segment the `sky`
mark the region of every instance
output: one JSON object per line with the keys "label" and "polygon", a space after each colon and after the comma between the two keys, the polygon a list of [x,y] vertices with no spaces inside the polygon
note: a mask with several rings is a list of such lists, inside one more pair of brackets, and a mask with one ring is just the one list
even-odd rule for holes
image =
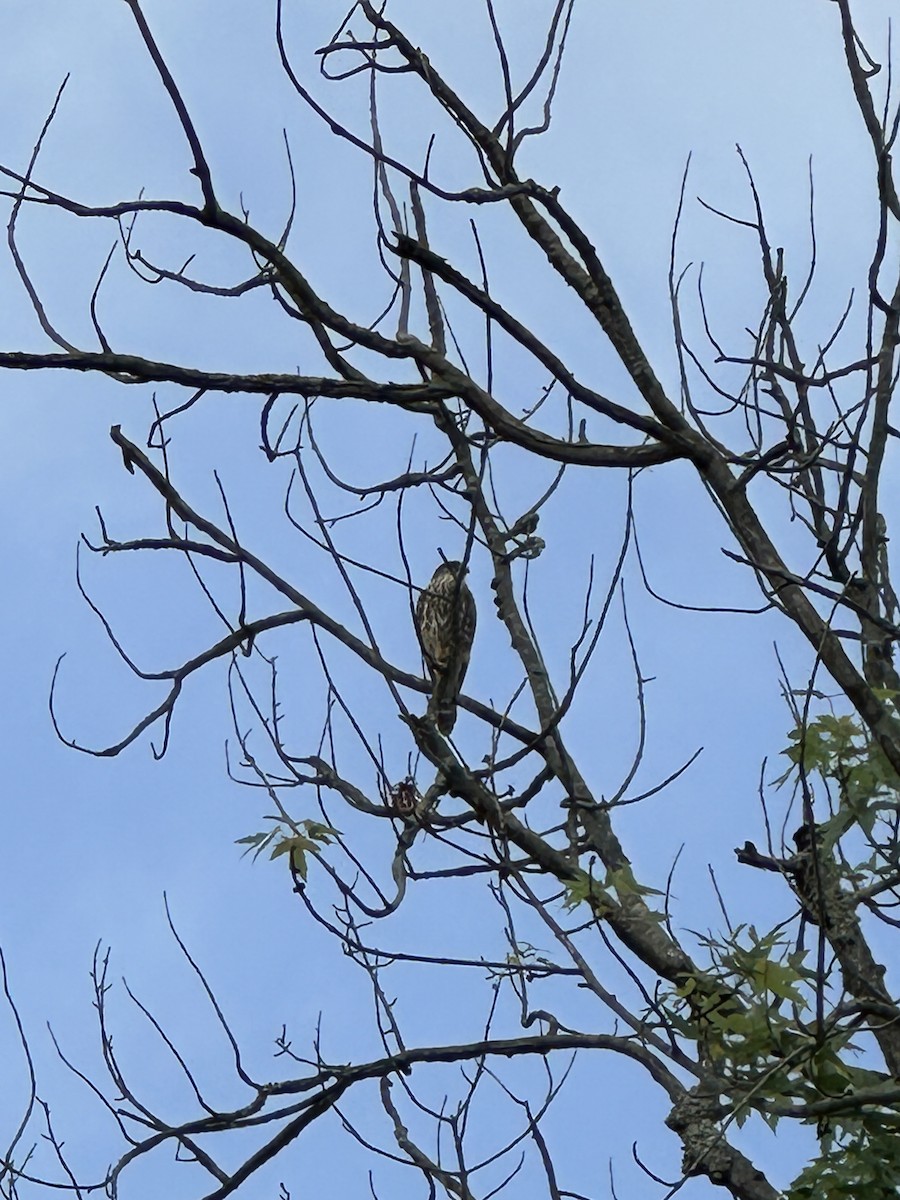
{"label": "sky", "polygon": [[[184,941],[202,964],[261,1074],[276,1075],[271,1042],[286,1022],[297,1045],[308,1045],[321,1011],[327,1053],[339,1061],[378,1055],[364,983],[300,909],[281,866],[242,858],[234,841],[263,827],[266,803],[226,778],[224,744],[231,733],[224,672],[216,668],[184,691],[166,758],[154,762],[147,736],[117,759],[89,757],[61,745],[48,718],[49,681],[62,653],[56,711],[64,734],[93,747],[116,742],[160,694],[127,674],[75,584],[78,537],[97,537],[96,506],[122,539],[160,530],[159,507],[107,438],[112,423],[141,443],[153,418],[150,391],[92,377],[6,373],[0,380],[2,547],[6,571],[0,602],[7,654],[2,750],[5,836],[0,847],[0,943],[53,1113],[80,1162],[104,1164],[107,1129],[51,1052],[46,1022],[82,1066],[98,1067],[89,970],[95,944],[112,946],[112,979],[122,976],[227,1097],[222,1039],[166,925],[164,894]],[[808,162],[812,157],[821,270],[807,336],[820,341],[864,276],[874,230],[871,155],[844,76],[834,6],[822,0],[660,3],[647,0],[579,3],[549,135],[531,142],[520,168],[552,187],[588,229],[664,382],[677,387],[666,277],[681,175],[692,156],[678,260],[703,266],[714,328],[735,340],[758,316],[762,293],[752,235],[714,218],[695,198],[746,218],[751,206],[736,143],[752,165],[776,245],[785,245],[789,278],[804,276],[809,248]],[[632,562],[626,592],[648,696],[649,747],[639,780],[650,787],[704,746],[696,766],[663,795],[621,812],[620,831],[639,875],[659,884],[685,841],[674,887],[683,928],[704,928],[716,921],[706,863],[715,863],[724,895],[740,919],[777,920],[786,898],[733,865],[732,847],[762,834],[757,787],[763,759],[777,760],[790,722],[779,690],[774,642],[801,686],[810,662],[797,636],[774,618],[678,612],[648,599]],[[275,235],[291,205],[283,129],[297,169],[298,209],[290,248],[329,301],[362,322],[374,319],[386,295],[372,241],[370,166],[305,111],[279,71],[272,6],[229,0],[146,0],[144,11],[196,122],[224,202]],[[91,204],[145,195],[197,201],[187,148],[126,7],[120,0],[0,0],[7,52],[0,82],[0,162],[21,171],[64,75],[72,73],[35,173],[48,186]],[[117,257],[97,299],[101,323],[116,350],[218,370],[311,371],[312,345],[259,294],[224,303],[138,282]],[[258,448],[259,403],[248,397],[211,397],[172,426],[172,472],[192,504],[222,515],[212,470],[218,469],[243,537],[305,590],[353,619],[332,572],[282,517],[287,466],[266,464]],[[661,1189],[632,1163],[631,1140],[659,1176],[677,1176],[678,1145],[659,1125],[665,1105],[615,1064],[606,1077],[579,1061],[570,1084],[578,1122],[550,1121],[578,1190],[607,1196],[610,1157],[620,1195],[656,1197]],[[752,581],[721,554],[727,533],[687,468],[671,465],[645,473],[636,492],[636,520],[653,589],[685,605],[758,606]],[[625,479],[570,474],[540,528],[548,547],[534,568],[533,604],[549,660],[561,672],[580,620],[591,555],[604,582],[620,549]],[[157,555],[101,558],[81,552],[83,584],[149,671],[172,665],[218,635],[215,620],[181,564]],[[601,339],[500,212],[478,212],[494,289],[590,382],[613,392],[625,384]],[[116,230],[36,208],[22,212],[17,242],[56,326],[71,342],[94,348],[88,300]],[[596,699],[573,716],[568,735],[601,793],[613,793],[634,755],[638,708],[620,606],[615,606],[596,658]],[[496,115],[503,95],[481,0],[455,0],[453,21],[438,0],[389,0],[388,13],[478,111]],[[343,476],[369,484],[404,469],[412,424],[380,407],[320,402],[315,411],[317,437]],[[313,1195],[367,1195],[370,1160],[329,1117],[298,1146],[290,1166],[262,1175],[256,1196],[292,1175]],[[338,116],[366,134],[367,86],[362,77],[331,85],[317,78],[315,55],[343,18],[342,1],[289,4],[285,29],[296,69]],[[410,1041],[475,1037],[484,1018],[482,980],[461,982],[445,994],[400,970]],[[174,268],[195,252],[194,273],[216,284],[239,279],[248,263],[214,236],[165,218],[140,221],[138,242],[148,258]],[[389,939],[465,954],[485,899],[469,886],[455,888],[456,921],[430,891],[419,909],[399,913]],[[510,652],[492,621],[486,564],[473,561],[472,581],[482,618],[467,687],[498,702],[515,677]],[[323,710],[307,643],[291,634],[278,645],[299,753],[313,753]],[[398,75],[382,91],[385,145],[420,161],[434,122],[412,80]],[[158,1058],[147,1026],[118,987],[113,995],[118,1043],[160,1102],[186,1105]],[[0,256],[0,349],[50,351],[8,257]],[[523,79],[539,49],[550,5],[544,0],[496,0],[514,72]],[[334,660],[402,776],[405,746],[385,693],[336,654]],[[416,640],[393,591],[373,584],[368,593],[382,644],[402,667],[416,669]],[[417,575],[424,583],[442,549],[457,549],[434,507],[418,500],[406,531]],[[345,551],[399,567],[391,513],[336,525]],[[477,268],[465,212],[428,209],[435,246],[473,273]],[[500,456],[498,485],[509,510],[525,510],[552,476]],[[474,165],[450,130],[440,130],[434,168],[453,187],[475,182]],[[541,386],[514,354],[498,355],[497,390],[522,409]],[[741,1144],[788,1180],[801,1150],[748,1127]],[[189,1173],[158,1167],[128,1184],[134,1197],[165,1180],[175,1196],[199,1195]],[[860,15],[862,34],[882,48],[889,5],[871,2]],[[0,1096],[0,1130],[14,1126],[25,1075]],[[12,1023],[0,1016],[0,1061],[17,1061]],[[593,1120],[604,1133],[596,1156],[578,1152]],[[387,873],[391,848],[380,832],[367,845]],[[368,1097],[349,1103],[362,1125],[376,1124]],[[234,605],[233,581],[212,572],[217,595]],[[496,921],[478,952],[503,954]],[[416,429],[420,457],[436,446],[426,429]],[[158,389],[162,407],[181,402],[176,388]],[[459,321],[478,361],[478,330]],[[712,1195],[709,1184],[690,1182],[684,1196]],[[345,760],[364,770],[348,737]],[[514,1195],[542,1195],[530,1179]],[[592,1018],[579,997],[571,1011]]]}

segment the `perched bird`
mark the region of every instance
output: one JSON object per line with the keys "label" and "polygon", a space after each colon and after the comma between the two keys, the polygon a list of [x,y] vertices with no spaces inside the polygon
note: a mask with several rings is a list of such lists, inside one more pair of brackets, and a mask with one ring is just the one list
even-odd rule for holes
{"label": "perched bird", "polygon": [[473,596],[464,581],[465,569],[461,562],[444,562],[438,567],[426,589],[421,592],[416,607],[416,628],[425,661],[432,680],[432,692],[427,712],[442,734],[447,735],[452,731],[456,718],[456,704],[469,662],[476,624],[476,611]]}

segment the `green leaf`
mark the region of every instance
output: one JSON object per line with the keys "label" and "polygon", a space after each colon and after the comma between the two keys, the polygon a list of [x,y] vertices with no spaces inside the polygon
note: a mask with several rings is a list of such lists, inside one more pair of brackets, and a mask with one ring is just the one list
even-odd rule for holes
{"label": "green leaf", "polygon": [[283,837],[277,843],[269,856],[272,860],[286,854],[290,854],[291,867],[298,872],[303,880],[307,879],[308,864],[306,854],[311,853],[318,853],[318,845],[310,839],[299,835],[295,835],[291,837]]}
{"label": "green leaf", "polygon": [[631,867],[627,864],[618,869],[607,873],[605,881],[605,888],[614,890],[619,898],[623,898],[629,895],[638,895],[642,896],[655,895],[665,895],[661,891],[639,884],[635,878]]}
{"label": "green leaf", "polygon": [[565,885],[566,893],[563,903],[565,908],[572,909],[582,902],[589,901],[595,912],[601,913],[604,905],[609,899],[599,882],[586,872],[582,872],[575,880],[567,881]]}
{"label": "green leaf", "polygon": [[340,831],[330,826],[311,820],[305,820],[300,823],[300,827],[304,829],[309,838],[324,844],[330,844],[336,837],[340,836]]}
{"label": "green leaf", "polygon": [[271,836],[271,831],[267,832],[262,832],[240,838],[235,840],[235,844],[241,845],[256,846],[262,843]]}
{"label": "green leaf", "polygon": [[245,855],[252,851],[252,857],[254,861],[265,847],[279,834],[279,828],[276,827],[267,831],[256,833],[236,840],[234,844],[247,846],[243,853]]}

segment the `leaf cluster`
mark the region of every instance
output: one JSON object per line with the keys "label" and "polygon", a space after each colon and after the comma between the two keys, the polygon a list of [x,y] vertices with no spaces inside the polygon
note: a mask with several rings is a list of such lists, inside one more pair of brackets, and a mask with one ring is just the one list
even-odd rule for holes
{"label": "leaf cluster", "polygon": [[252,852],[254,860],[264,850],[268,849],[271,861],[288,854],[291,868],[305,881],[308,874],[308,854],[319,854],[323,846],[331,844],[340,831],[314,820],[306,819],[298,822],[290,829],[279,823],[268,830],[256,833],[236,840],[236,844],[247,846],[245,853]]}

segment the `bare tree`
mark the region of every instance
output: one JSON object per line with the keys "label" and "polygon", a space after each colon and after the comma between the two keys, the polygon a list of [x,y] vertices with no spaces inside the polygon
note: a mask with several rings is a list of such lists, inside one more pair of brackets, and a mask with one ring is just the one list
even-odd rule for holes
{"label": "bare tree", "polygon": [[[149,670],[134,660],[100,604],[89,599],[127,669],[167,690],[136,724],[102,747],[81,744],[55,685],[50,703],[59,736],[79,751],[111,757],[144,738],[164,755],[183,688],[215,663],[225,664],[234,723],[230,774],[258,791],[270,818],[245,844],[288,865],[299,916],[322,927],[367,981],[381,1053],[368,1061],[334,1062],[323,1046],[279,1038],[276,1080],[252,1072],[198,957],[179,940],[229,1040],[238,1103],[216,1106],[184,1053],[148,1013],[193,1096],[188,1116],[161,1111],[117,1057],[107,1011],[108,959],[94,962],[95,997],[108,1079],[83,1079],[114,1125],[108,1172],[82,1179],[35,1083],[0,1165],[3,1195],[24,1196],[28,1186],[119,1195],[148,1159],[186,1164],[193,1195],[225,1198],[274,1162],[285,1193],[301,1190],[289,1152],[326,1113],[373,1155],[372,1194],[402,1166],[416,1174],[423,1194],[580,1196],[552,1114],[566,1103],[582,1154],[598,1140],[591,1109],[612,1057],[660,1101],[681,1151],[681,1175],[653,1181],[654,1195],[714,1186],[746,1200],[780,1196],[772,1169],[749,1152],[740,1127],[815,1128],[818,1141],[789,1195],[892,1197],[900,1181],[900,1007],[883,952],[897,926],[899,740],[893,643],[900,635],[880,489],[896,431],[889,413],[898,370],[897,196],[891,156],[900,112],[890,90],[890,67],[855,31],[850,0],[833,0],[834,27],[872,158],[879,219],[864,289],[832,328],[806,332],[818,258],[796,266],[769,239],[761,195],[743,155],[752,215],[717,214],[756,240],[763,304],[725,338],[710,316],[703,282],[679,257],[688,188],[684,172],[668,277],[680,377],[674,393],[649,358],[592,238],[559,194],[518,168],[529,144],[549,129],[567,41],[577,23],[573,0],[550,3],[543,52],[521,83],[490,0],[486,0],[505,100],[499,113],[477,115],[442,70],[391,21],[386,6],[358,0],[317,58],[324,77],[369,82],[366,124],[355,129],[321,106],[293,49],[279,3],[275,42],[297,101],[370,164],[373,231],[387,289],[381,315],[346,314],[307,277],[294,211],[274,233],[226,206],[191,111],[138,0],[125,0],[191,153],[192,197],[83,204],[40,176],[40,150],[52,131],[58,97],[25,168],[5,167],[10,253],[53,353],[0,352],[3,369],[90,372],[159,389],[160,404],[145,441],[112,427],[125,467],[159,498],[160,529],[121,537],[103,517],[83,546],[103,557],[159,550],[182,557],[218,622],[218,634],[173,668]],[[758,584],[760,604],[809,643],[809,675],[781,681],[790,710],[790,769],[765,771],[759,791],[764,835],[735,851],[740,870],[765,881],[783,915],[769,927],[725,904],[708,934],[684,931],[672,893],[678,836],[673,834],[669,878],[640,878],[619,829],[624,814],[683,778],[694,755],[647,781],[645,679],[629,620],[627,577],[652,591],[632,503],[649,469],[683,464],[700,481],[730,540],[728,553]],[[83,350],[58,330],[17,246],[18,223],[45,210],[115,227],[117,261],[146,282],[226,300],[264,293],[311,365],[296,373],[228,374],[115,350],[98,313],[112,254],[89,301],[97,347]],[[259,404],[261,449],[280,487],[290,465],[283,534],[321,564],[295,577],[242,536],[241,498],[221,487],[218,510],[201,510],[171,464],[179,417],[227,392]],[[486,234],[498,212],[611,354],[616,370],[567,364],[540,332],[519,319],[514,290],[493,285]],[[608,697],[595,660],[614,619],[630,647],[638,724],[633,762],[616,786],[601,778],[578,730]],[[252,273],[226,287],[152,260],[137,244],[142,221],[159,214],[224,239],[245,254]],[[548,613],[538,602],[561,571],[551,534],[584,479],[613,476],[624,486],[623,515],[581,539],[584,559],[566,562],[567,605]],[[379,101],[401,83],[468,152],[466,175],[391,146]],[[447,658],[417,639],[415,612],[441,559],[463,565],[446,572]],[[363,468],[328,407],[336,400],[377,407],[387,429]],[[437,1016],[414,1011],[416,988],[459,994],[478,1036],[442,1040]],[[446,916],[425,941],[404,941],[404,915],[417,903]],[[459,212],[470,225],[471,248],[447,258],[444,230]],[[465,913],[464,954],[444,947],[455,906]],[[464,567],[480,612],[470,671],[460,695],[474,627]],[[601,546],[613,565],[603,578],[590,557]],[[596,1168],[592,1194],[616,1187]],[[583,616],[565,632],[574,594]],[[342,405],[339,420],[349,432],[356,410]],[[564,1086],[577,1054],[579,1082]],[[324,715],[313,730],[310,696]]]}

